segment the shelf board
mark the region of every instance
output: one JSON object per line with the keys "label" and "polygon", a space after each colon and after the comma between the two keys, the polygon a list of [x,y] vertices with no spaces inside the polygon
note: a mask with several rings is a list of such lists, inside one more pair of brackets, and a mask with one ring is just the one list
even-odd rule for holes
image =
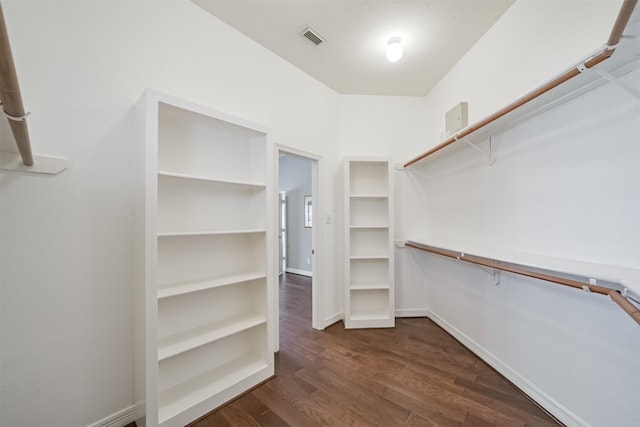
{"label": "shelf board", "polygon": [[158,343],[158,360],[161,361],[220,339],[251,328],[266,323],[266,316],[259,314],[251,315],[243,314],[221,321],[206,325],[181,333],[160,339]]}
{"label": "shelf board", "polygon": [[361,199],[386,199],[389,197],[388,194],[352,194],[348,197],[352,198]]}
{"label": "shelf board", "polygon": [[177,237],[200,236],[229,235],[236,234],[251,234],[266,233],[266,229],[244,229],[242,230],[229,230],[207,231],[196,231],[174,232],[162,232],[158,233],[158,237]]}
{"label": "shelf board", "polygon": [[160,424],[196,405],[233,386],[243,380],[259,373],[269,367],[265,360],[256,356],[245,356],[195,377],[160,393],[158,414]]}
{"label": "shelf board", "polygon": [[363,284],[351,285],[350,288],[351,291],[358,291],[381,290],[389,290],[390,288],[388,283],[373,283],[369,284]]}
{"label": "shelf board", "polygon": [[352,224],[348,226],[351,228],[365,229],[370,228],[370,229],[375,228],[389,228],[389,224]]}
{"label": "shelf board", "polygon": [[389,259],[389,255],[377,255],[371,254],[373,255],[352,255],[351,254],[350,259],[354,260],[358,260],[377,259]]}
{"label": "shelf board", "polygon": [[223,277],[221,278],[213,278],[175,283],[165,287],[158,289],[158,299],[162,299],[215,288],[225,286],[247,282],[254,280],[266,278],[266,274],[262,272],[253,272],[249,273]]}
{"label": "shelf board", "polygon": [[388,320],[390,317],[388,313],[372,312],[370,313],[366,312],[364,313],[352,313],[350,317],[350,321],[362,321],[383,320]]}
{"label": "shelf board", "polygon": [[256,189],[265,189],[267,184],[256,182],[251,182],[230,180],[218,179],[203,176],[186,174],[176,173],[165,171],[158,171],[158,176],[180,179],[202,181],[228,185],[241,186],[248,187]]}

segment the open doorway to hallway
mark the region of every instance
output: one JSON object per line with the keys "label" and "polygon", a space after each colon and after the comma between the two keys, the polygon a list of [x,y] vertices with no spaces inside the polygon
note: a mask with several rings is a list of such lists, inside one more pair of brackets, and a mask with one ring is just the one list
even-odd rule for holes
{"label": "open doorway to hallway", "polygon": [[313,277],[313,250],[312,239],[313,213],[312,160],[303,157],[282,153],[279,157],[279,240],[280,271]]}
{"label": "open doorway to hallway", "polygon": [[[320,219],[322,202],[320,198],[319,181],[321,157],[278,145],[277,152],[276,176],[278,180],[277,214],[278,228],[277,269],[281,283],[286,275],[303,277],[310,287],[311,304],[307,306],[310,311],[311,324],[307,328],[323,329],[322,314],[322,261],[321,240],[323,225]],[[280,331],[276,320],[275,343],[275,350],[278,351]],[[281,309],[279,308],[283,302],[276,293],[276,312],[279,319]]]}

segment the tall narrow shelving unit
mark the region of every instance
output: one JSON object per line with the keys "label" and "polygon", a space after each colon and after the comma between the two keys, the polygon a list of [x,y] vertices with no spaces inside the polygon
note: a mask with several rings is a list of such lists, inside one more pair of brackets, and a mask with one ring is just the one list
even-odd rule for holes
{"label": "tall narrow shelving unit", "polygon": [[146,120],[144,238],[146,418],[147,426],[183,426],[270,377],[274,374],[272,332],[272,278],[270,213],[271,193],[269,156],[271,152],[266,132],[246,123],[160,93],[149,91],[146,95]]}
{"label": "tall narrow shelving unit", "polygon": [[346,328],[394,327],[395,323],[394,308],[394,285],[392,172],[390,159],[372,158],[345,158],[345,254],[347,258],[345,265],[345,290],[344,319]]}

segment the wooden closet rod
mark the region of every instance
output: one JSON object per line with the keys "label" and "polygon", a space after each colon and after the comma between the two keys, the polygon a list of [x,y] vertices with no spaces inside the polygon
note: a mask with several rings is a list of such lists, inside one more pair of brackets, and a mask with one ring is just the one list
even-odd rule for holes
{"label": "wooden closet rod", "polygon": [[640,325],[640,310],[630,302],[617,290],[585,282],[578,281],[532,270],[522,266],[497,260],[476,256],[423,244],[418,242],[408,241],[405,246],[432,253],[491,268],[498,270],[505,271],[546,281],[566,286],[580,289],[609,296],[618,305]]}
{"label": "wooden closet rod", "polygon": [[[540,87],[482,120],[462,130],[457,134],[422,154],[410,160],[403,165],[406,168],[453,143],[459,139],[463,138],[491,123],[514,110],[537,98],[550,90],[575,77],[583,72],[576,67],[574,67]],[[627,25],[638,0],[624,0],[607,42],[602,51],[586,60],[583,65],[587,68],[591,68],[612,56],[618,43],[620,42],[624,30]]]}
{"label": "wooden closet rod", "polygon": [[33,166],[34,162],[26,120],[25,112],[23,104],[12,54],[9,42],[7,30],[2,10],[0,3],[0,100],[2,103],[4,112],[7,117],[15,139],[22,161],[25,166]]}

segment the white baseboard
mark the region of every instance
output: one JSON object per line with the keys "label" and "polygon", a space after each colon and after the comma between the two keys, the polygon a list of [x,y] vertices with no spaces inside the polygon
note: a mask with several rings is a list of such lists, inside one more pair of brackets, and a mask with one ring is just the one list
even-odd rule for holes
{"label": "white baseboard", "polygon": [[446,331],[459,341],[466,347],[492,367],[520,389],[528,396],[558,420],[568,427],[579,427],[589,425],[576,415],[553,399],[533,384],[527,379],[514,370],[507,364],[498,358],[465,334],[446,321],[441,317],[427,309],[427,316]]}
{"label": "white baseboard", "polygon": [[145,402],[140,402],[130,406],[104,418],[90,425],[89,427],[123,427],[145,416]]}
{"label": "white baseboard", "polygon": [[428,317],[428,310],[425,308],[420,309],[416,308],[417,309],[396,309],[395,312],[395,317],[399,318],[406,317]]}
{"label": "white baseboard", "polygon": [[296,274],[305,276],[312,277],[312,272],[301,270],[296,269],[292,268],[286,268],[285,270],[286,272]]}
{"label": "white baseboard", "polygon": [[324,321],[324,326],[325,328],[341,320],[343,320],[344,316],[343,312],[339,310],[339,312],[325,318]]}

